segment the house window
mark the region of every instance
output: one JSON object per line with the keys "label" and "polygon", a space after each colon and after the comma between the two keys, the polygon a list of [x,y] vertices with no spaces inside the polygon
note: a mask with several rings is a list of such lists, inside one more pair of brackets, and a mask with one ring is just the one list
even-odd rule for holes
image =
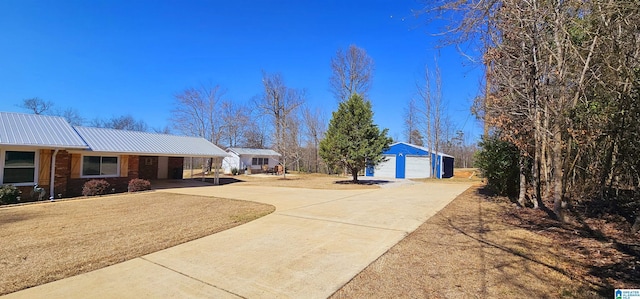
{"label": "house window", "polygon": [[82,176],[89,177],[111,177],[118,176],[119,171],[118,170],[118,157],[108,156],[83,156],[82,165]]}
{"label": "house window", "polygon": [[268,165],[268,158],[252,158],[252,165],[257,165],[259,166],[264,165]]}
{"label": "house window", "polygon": [[2,182],[5,184],[35,184],[36,163],[36,152],[32,151],[6,151],[4,157],[4,166]]}

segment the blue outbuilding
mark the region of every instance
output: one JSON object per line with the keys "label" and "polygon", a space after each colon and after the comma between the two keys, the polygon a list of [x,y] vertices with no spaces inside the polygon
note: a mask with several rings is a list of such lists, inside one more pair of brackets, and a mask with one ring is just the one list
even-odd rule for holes
{"label": "blue outbuilding", "polygon": [[402,142],[391,144],[389,149],[383,153],[386,160],[375,167],[368,167],[366,170],[366,176],[372,177],[389,178],[429,178],[431,173],[431,168],[435,167],[435,173],[437,178],[449,178],[453,176],[454,161],[454,157],[446,154],[433,152],[424,147]]}

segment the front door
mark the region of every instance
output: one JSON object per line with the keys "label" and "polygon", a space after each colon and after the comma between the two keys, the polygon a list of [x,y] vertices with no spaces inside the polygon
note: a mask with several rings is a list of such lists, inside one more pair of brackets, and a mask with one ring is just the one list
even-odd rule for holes
{"label": "front door", "polygon": [[167,179],[168,177],[168,157],[164,157],[160,156],[159,158],[158,156],[158,179]]}

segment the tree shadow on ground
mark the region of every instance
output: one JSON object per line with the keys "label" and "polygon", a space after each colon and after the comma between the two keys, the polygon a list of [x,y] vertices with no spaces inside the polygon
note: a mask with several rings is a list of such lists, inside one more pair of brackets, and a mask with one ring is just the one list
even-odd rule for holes
{"label": "tree shadow on ground", "polygon": [[[152,189],[157,190],[167,189],[174,188],[186,188],[195,187],[210,186],[214,185],[214,178],[204,178],[206,179],[198,178],[193,178],[191,179],[162,180],[154,181],[152,183]],[[219,185],[225,185],[243,182],[242,180],[230,177],[219,177]]]}
{"label": "tree shadow on ground", "polygon": [[573,277],[578,277],[581,282],[590,284],[599,295],[605,297],[610,297],[614,289],[625,288],[638,288],[640,284],[640,246],[637,242],[637,236],[629,232],[629,225],[624,218],[609,215],[609,216],[590,217],[582,213],[575,208],[571,209],[566,222],[561,222],[557,220],[549,209],[544,210],[526,209],[512,207],[502,212],[505,222],[551,239],[556,246],[560,248],[568,262],[564,271]]}
{"label": "tree shadow on ground", "polygon": [[391,181],[385,180],[359,180],[354,182],[353,180],[342,180],[340,181],[336,181],[335,184],[346,185],[382,185],[392,183]]}

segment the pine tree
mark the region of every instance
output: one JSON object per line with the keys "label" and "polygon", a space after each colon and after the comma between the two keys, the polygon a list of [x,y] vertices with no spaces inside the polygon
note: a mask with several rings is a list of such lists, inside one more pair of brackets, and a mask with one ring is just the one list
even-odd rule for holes
{"label": "pine tree", "polygon": [[373,122],[373,113],[370,102],[364,100],[359,94],[353,94],[348,100],[340,103],[337,111],[333,112],[325,138],[320,142],[320,154],[324,161],[332,167],[339,166],[346,167],[351,173],[353,177],[353,181],[357,182],[357,177],[359,172],[369,165],[374,166],[383,161],[383,151],[387,149],[392,141],[387,135],[388,129],[381,130]]}

